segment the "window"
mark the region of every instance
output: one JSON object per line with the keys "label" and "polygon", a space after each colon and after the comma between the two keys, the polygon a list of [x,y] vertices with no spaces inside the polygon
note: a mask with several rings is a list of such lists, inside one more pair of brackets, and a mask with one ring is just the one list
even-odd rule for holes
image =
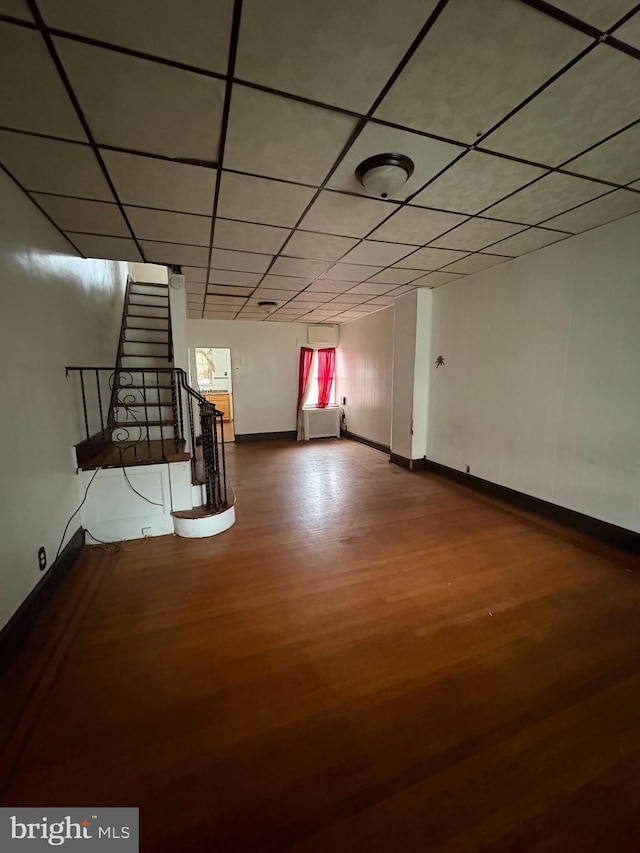
{"label": "window", "polygon": [[332,406],[336,404],[335,361],[335,349],[331,350],[323,350],[323,352],[333,352],[333,357],[330,364],[326,364],[324,360],[319,357],[319,351],[315,350],[313,354],[311,367],[310,386],[304,405],[306,407],[317,407],[319,403],[321,382],[321,374],[323,370],[326,372],[326,380],[329,384],[329,392],[327,405]]}

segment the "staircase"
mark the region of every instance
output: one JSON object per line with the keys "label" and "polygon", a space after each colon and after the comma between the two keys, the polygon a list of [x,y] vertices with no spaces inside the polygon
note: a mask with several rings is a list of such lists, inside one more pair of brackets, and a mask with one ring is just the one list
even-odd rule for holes
{"label": "staircase", "polygon": [[171,337],[168,284],[138,283],[130,281],[127,286],[111,399],[109,422],[112,441],[130,445],[129,457],[138,455],[136,446],[141,440],[146,443],[143,452],[147,455],[173,461],[183,452],[185,444],[175,418],[176,392]]}
{"label": "staircase", "polygon": [[[137,521],[119,515],[133,490],[144,504],[144,496],[132,486],[125,469],[141,470],[136,466],[163,465],[166,484],[160,501],[145,501],[148,523],[156,524],[156,536],[169,532],[168,525],[178,535],[188,537],[213,536],[229,528],[235,521],[234,493],[228,489],[223,431],[223,414],[189,385],[185,370],[175,367],[173,360],[169,290],[167,284],[137,283],[129,279],[127,284],[115,367],[68,366],[65,373],[77,379],[74,386],[85,438],[75,445],[77,467],[80,472],[95,471],[111,481],[103,488],[125,489],[111,500],[110,509],[117,517],[107,522],[99,511],[91,523],[106,524],[104,536],[133,537]],[[123,480],[107,471],[123,468]],[[145,521],[141,532],[152,529]],[[148,503],[155,507],[150,517]],[[93,482],[93,474],[86,487]]]}

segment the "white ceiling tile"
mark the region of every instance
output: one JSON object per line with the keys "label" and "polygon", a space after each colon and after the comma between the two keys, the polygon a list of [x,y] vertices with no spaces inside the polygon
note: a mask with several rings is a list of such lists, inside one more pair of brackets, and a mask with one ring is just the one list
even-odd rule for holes
{"label": "white ceiling tile", "polygon": [[375,230],[370,237],[378,239],[422,245],[429,242],[444,232],[465,221],[466,216],[414,207],[403,207],[388,220]]}
{"label": "white ceiling tile", "polygon": [[284,322],[289,323],[294,322],[290,317],[284,316],[280,316],[276,313],[277,314],[272,314],[265,317],[265,322]]}
{"label": "white ceiling tile", "polygon": [[387,307],[393,305],[395,301],[393,297],[385,296],[380,296],[371,300],[369,304],[374,304],[378,305],[382,307]]}
{"label": "white ceiling tile", "polygon": [[108,0],[83,0],[79,2],[60,2],[56,0],[39,0],[38,4],[48,26],[145,53],[221,73],[226,72],[233,3],[229,0],[181,0],[179,4],[168,0]]}
{"label": "white ceiling tile", "polygon": [[357,239],[332,235],[320,234],[298,230],[292,235],[283,252],[287,256],[333,261],[339,259],[357,243]]}
{"label": "white ceiling tile", "polygon": [[411,292],[416,289],[416,283],[412,283],[411,285],[405,285],[397,287],[386,294],[386,295],[394,298],[394,299],[407,293]]}
{"label": "white ceiling tile", "polygon": [[545,170],[534,166],[474,151],[470,151],[411,201],[412,204],[473,214],[480,211],[531,181],[543,175]]}
{"label": "white ceiling tile", "polygon": [[483,143],[487,148],[549,165],[559,165],[638,118],[637,93],[640,88],[640,62],[616,49],[604,44],[597,47],[561,76],[487,138]]}
{"label": "white ceiling tile", "polygon": [[340,235],[356,237],[363,237],[391,213],[395,210],[395,205],[376,200],[361,198],[334,192],[324,191],[318,197],[311,208],[302,221],[301,225],[305,229]]}
{"label": "white ceiling tile", "polygon": [[406,284],[423,275],[425,270],[419,269],[409,269],[389,268],[377,274],[369,279],[371,282],[392,284],[397,285]]}
{"label": "white ceiling tile", "polygon": [[185,285],[187,296],[187,301],[189,301],[189,295],[205,294],[207,286],[205,282],[194,282],[186,281]]}
{"label": "white ceiling tile", "polygon": [[115,201],[96,158],[90,147],[76,144],[57,141],[0,130],[0,160],[22,184],[28,190],[46,192],[106,201]]}
{"label": "white ceiling tile", "polygon": [[85,141],[86,137],[76,113],[50,56],[43,38],[38,31],[0,21],[0,102],[2,110],[1,122],[4,126],[48,134],[74,140]]}
{"label": "white ceiling tile", "polygon": [[192,246],[141,240],[140,245],[148,262],[206,267],[208,258],[208,247]]}
{"label": "white ceiling tile", "polygon": [[201,246],[208,246],[210,241],[211,221],[209,217],[126,206],[125,210],[130,223],[138,239],[170,242]]}
{"label": "white ceiling tile", "polygon": [[[339,312],[339,311],[348,310],[354,307],[354,305],[361,304],[361,302],[367,298],[366,296],[360,296],[358,302],[353,302],[344,301],[336,299],[335,301],[330,303],[327,307],[334,311]],[[355,300],[358,295],[352,295],[354,300]]]}
{"label": "white ceiling tile", "polygon": [[523,230],[523,226],[515,224],[477,217],[451,231],[433,242],[433,246],[444,248],[448,248],[472,251],[477,251],[494,242]]}
{"label": "white ceiling tile", "polygon": [[358,307],[358,310],[365,314],[375,312],[381,310],[382,306],[369,302]]}
{"label": "white ceiling tile", "polygon": [[224,308],[233,309],[237,310],[245,304],[247,298],[238,296],[231,296],[223,294],[212,293],[208,292],[206,301],[207,307],[217,306],[215,310],[220,310]]}
{"label": "white ceiling tile", "polygon": [[233,249],[251,252],[274,254],[279,251],[290,232],[289,229],[272,226],[260,225],[217,218],[214,237],[214,246],[221,248]]}
{"label": "white ceiling tile", "polygon": [[575,233],[584,231],[623,217],[640,210],[640,194],[621,189],[613,192],[545,222],[545,226]]}
{"label": "white ceiling tile", "polygon": [[[420,270],[436,270],[443,266],[458,260],[466,256],[467,252],[433,248],[423,248],[398,263],[396,266],[403,267],[420,268]],[[414,274],[413,278],[419,277]]]}
{"label": "white ceiling tile", "polygon": [[115,236],[132,237],[117,205],[103,202],[34,193],[33,197],[37,202],[55,222],[61,230],[82,232]]}
{"label": "white ceiling tile", "polygon": [[[234,296],[233,295],[248,297],[254,291],[254,287],[235,287],[226,285],[210,284],[207,289],[209,294],[226,295]],[[205,287],[206,285],[202,284],[197,286]]]}
{"label": "white ceiling tile", "polygon": [[335,294],[349,290],[352,285],[352,282],[346,281],[340,281],[321,279],[311,284],[308,289],[310,291],[319,291],[325,293],[331,292]]}
{"label": "white ceiling tile", "polygon": [[399,152],[409,157],[414,163],[414,171],[402,188],[392,198],[403,200],[416,191],[463,152],[461,147],[437,140],[404,130],[372,122],[368,122],[351,147],[329,181],[329,187],[365,195],[370,195],[357,178],[355,172],[358,165],[369,157],[387,152]]}
{"label": "white ceiling tile", "polygon": [[171,158],[189,158],[211,161],[217,160],[225,82],[210,77],[62,38],[54,38],[55,44],[97,144],[111,145],[158,154]]}
{"label": "white ceiling tile", "polygon": [[[326,303],[332,300],[336,297],[336,292],[321,292],[308,288],[305,292],[309,297],[319,302]],[[349,287],[353,283],[347,283]]]}
{"label": "white ceiling tile", "polygon": [[635,0],[554,0],[552,5],[601,30],[606,30],[627,13],[635,4]]}
{"label": "white ceiling tile", "polygon": [[640,122],[628,130],[617,135],[583,155],[569,162],[565,168],[575,172],[621,184],[625,184],[640,176]]}
{"label": "white ceiling tile", "polygon": [[90,258],[137,262],[141,262],[143,259],[138,251],[134,240],[117,237],[113,237],[98,235],[88,235],[69,232],[69,236],[73,242],[86,257]]}
{"label": "white ceiling tile", "polygon": [[321,0],[308,0],[302,3],[297,0],[244,0],[236,72],[238,77],[313,99],[366,113],[435,6],[435,0],[396,0],[391,15],[387,3],[376,0],[332,0],[328,3]]}
{"label": "white ceiling tile", "polygon": [[452,282],[461,278],[463,274],[459,273],[449,273],[442,271],[439,271],[430,273],[422,278],[415,281],[414,284],[423,287],[438,287]]}
{"label": "white ceiling tile", "polygon": [[187,313],[188,319],[201,319],[201,311],[197,310],[193,310],[189,309]]}
{"label": "white ceiling tile", "polygon": [[373,296],[380,296],[385,294],[394,289],[394,285],[366,282],[357,285],[350,289],[349,293],[366,294]]}
{"label": "white ceiling tile", "polygon": [[472,274],[493,267],[508,260],[509,259],[498,255],[484,254],[473,254],[451,264],[444,269],[442,272]]}
{"label": "white ceiling tile", "polygon": [[[640,12],[637,12],[631,19],[615,32],[615,37],[637,48],[640,48]],[[625,0],[628,4],[630,0]]]}
{"label": "white ceiling tile", "polygon": [[224,320],[233,320],[237,317],[237,312],[233,311],[227,311],[209,310],[205,309],[203,316],[204,319]]}
{"label": "white ceiling tile", "polygon": [[307,187],[259,178],[223,172],[221,180],[221,186],[218,210],[218,216],[235,219],[290,227],[294,226],[305,208],[311,200],[315,191]]}
{"label": "white ceiling tile", "polygon": [[101,153],[121,202],[127,204],[178,211],[211,216],[218,172],[214,169],[103,149]]}
{"label": "white ceiling tile", "polygon": [[276,95],[234,84],[224,158],[224,168],[288,180],[320,185],[348,141],[356,125],[356,118]]}
{"label": "white ceiling tile", "polygon": [[314,278],[321,274],[330,266],[330,262],[325,261],[307,260],[295,258],[282,257],[275,260],[270,272],[277,275],[305,277]]}
{"label": "white ceiling tile", "polygon": [[493,206],[486,211],[488,216],[530,224],[536,224],[605,193],[610,190],[606,185],[559,173],[552,173]]}
{"label": "white ceiling tile", "polygon": [[327,280],[346,281],[360,282],[382,271],[380,267],[358,265],[342,263],[338,263],[321,276],[321,279],[326,278]]}
{"label": "white ceiling tile", "polygon": [[33,17],[31,14],[26,0],[0,0],[0,14],[3,14],[23,20],[33,21]]}
{"label": "white ceiling tile", "polygon": [[183,266],[182,271],[185,276],[187,283],[188,281],[197,282],[206,282],[206,276],[207,272],[206,268],[200,268],[187,266]]}
{"label": "white ceiling tile", "polygon": [[286,304],[297,307],[303,307],[308,310],[311,310],[320,307],[323,303],[316,300],[311,300],[307,298],[303,293],[302,295],[291,300],[291,302]]}
{"label": "white ceiling tile", "polygon": [[567,235],[561,233],[539,228],[532,228],[490,246],[490,251],[494,253],[516,257],[538,249],[562,239]]}
{"label": "white ceiling tile", "polygon": [[365,264],[383,266],[390,265],[401,259],[418,247],[407,245],[400,245],[384,242],[378,242],[371,240],[365,240],[349,252],[342,260],[347,263]]}
{"label": "white ceiling tile", "polygon": [[220,269],[233,270],[252,273],[264,273],[267,269],[272,260],[272,256],[263,254],[258,254],[229,250],[217,249],[213,249],[211,256],[211,266]]}
{"label": "white ceiling tile", "polygon": [[268,274],[264,278],[262,284],[277,289],[298,291],[305,288],[312,280],[310,277],[292,277]]}
{"label": "white ceiling tile", "polygon": [[391,88],[375,115],[401,125],[415,128],[469,144],[488,130],[590,43],[589,37],[515,0],[504,0],[498,4],[493,0],[450,0],[428,34]]}
{"label": "white ceiling tile", "polygon": [[337,304],[351,304],[349,305],[359,304],[366,301],[370,298],[370,295],[361,293],[351,292],[341,294],[336,298],[335,302],[329,304],[333,307]]}
{"label": "white ceiling tile", "polygon": [[256,291],[252,294],[255,299],[262,300],[274,300],[280,302],[287,302],[293,298],[298,294],[298,291],[282,290],[269,288],[262,285],[255,290]]}
{"label": "white ceiling tile", "polygon": [[212,268],[209,277],[209,282],[214,283],[233,286],[249,286],[254,287],[258,285],[262,278],[262,274],[252,273],[215,269]]}

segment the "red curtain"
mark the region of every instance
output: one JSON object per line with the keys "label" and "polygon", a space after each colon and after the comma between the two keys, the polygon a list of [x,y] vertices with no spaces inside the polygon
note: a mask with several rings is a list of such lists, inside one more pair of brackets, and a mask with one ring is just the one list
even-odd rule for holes
{"label": "red curtain", "polygon": [[335,374],[336,351],[335,348],[328,348],[318,350],[318,383],[319,387],[318,400],[318,408],[326,408],[330,399],[330,394]]}
{"label": "red curtain", "polygon": [[299,373],[299,380],[298,397],[297,410],[299,411],[307,386],[311,378],[311,368],[313,356],[313,350],[309,348],[303,347],[300,352]]}

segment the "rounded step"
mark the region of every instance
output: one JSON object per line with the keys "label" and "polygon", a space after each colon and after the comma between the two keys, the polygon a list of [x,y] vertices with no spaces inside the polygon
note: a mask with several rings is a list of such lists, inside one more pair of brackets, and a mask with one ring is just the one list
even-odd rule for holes
{"label": "rounded step", "polygon": [[175,534],[185,538],[203,538],[217,535],[229,529],[235,522],[235,506],[233,505],[219,513],[212,513],[205,505],[189,510],[172,512]]}

